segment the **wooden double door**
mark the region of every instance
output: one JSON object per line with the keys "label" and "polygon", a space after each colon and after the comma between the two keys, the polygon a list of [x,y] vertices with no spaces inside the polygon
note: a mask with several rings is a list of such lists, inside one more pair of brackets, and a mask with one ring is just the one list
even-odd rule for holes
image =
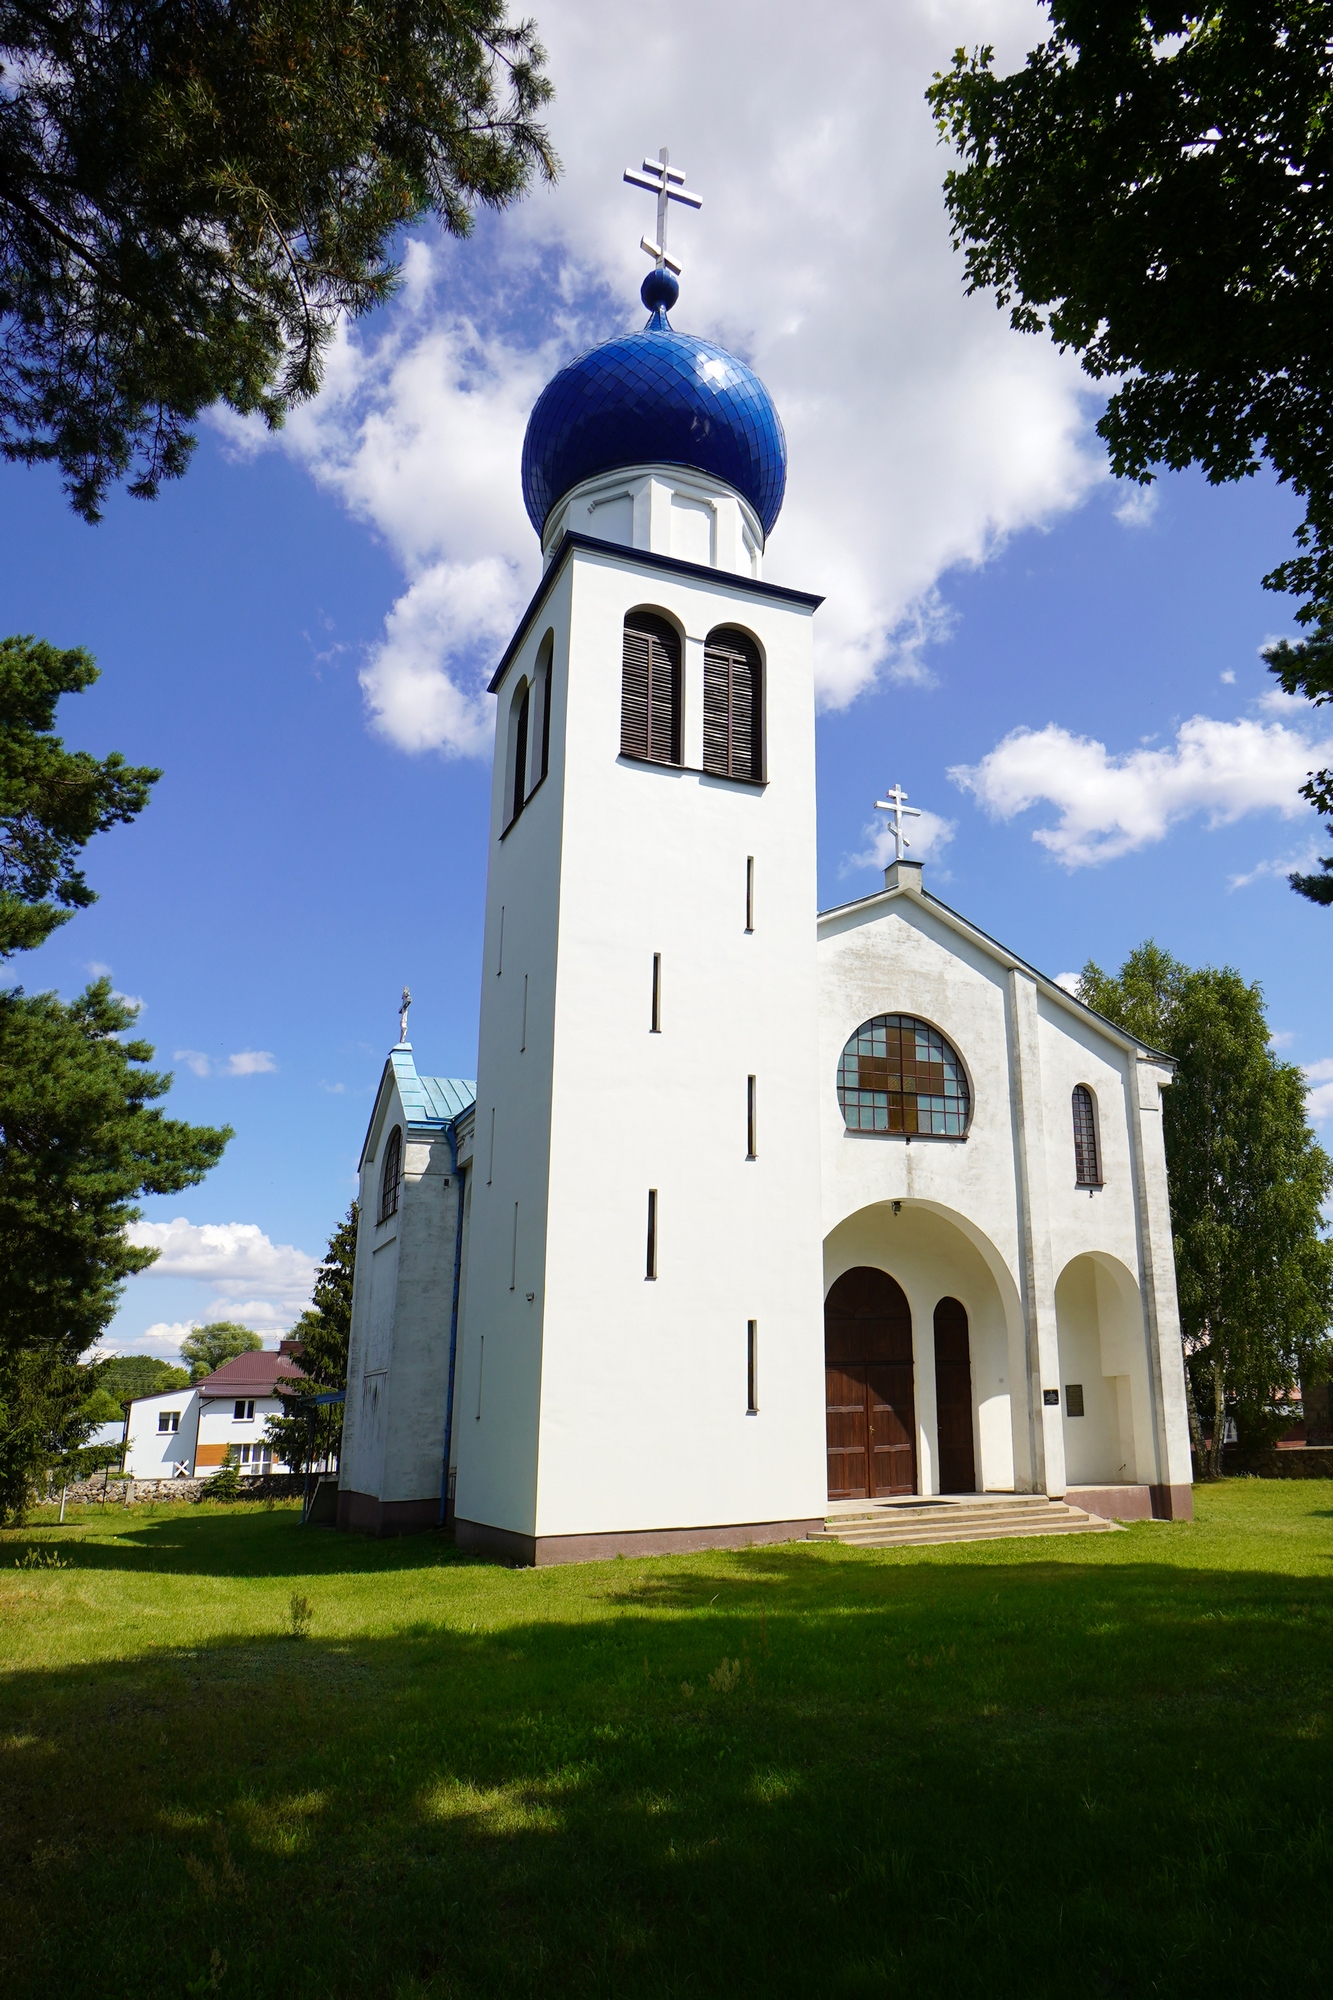
{"label": "wooden double door", "polygon": [[826,1419],[829,1500],[855,1499],[915,1493],[917,1485],[911,1308],[900,1286],[886,1273],[873,1267],[857,1267],[840,1276],[825,1301]]}
{"label": "wooden double door", "polygon": [[[911,1312],[905,1294],[893,1278],[875,1267],[857,1267],[841,1275],[825,1302],[826,1426],[829,1500],[911,1495],[918,1490]],[[936,1304],[933,1324],[939,1459],[939,1490],[945,1494],[976,1491],[969,1327],[966,1309],[951,1296]]]}

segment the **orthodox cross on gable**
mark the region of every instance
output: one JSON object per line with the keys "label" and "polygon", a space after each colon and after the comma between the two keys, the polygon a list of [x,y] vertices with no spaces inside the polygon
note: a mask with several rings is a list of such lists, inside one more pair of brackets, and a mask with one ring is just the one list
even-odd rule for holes
{"label": "orthodox cross on gable", "polygon": [[897,862],[904,858],[904,851],[911,845],[904,834],[903,821],[905,817],[922,817],[921,810],[907,806],[906,801],[908,796],[898,783],[888,791],[886,798],[875,802],[875,810],[888,812],[892,820]]}
{"label": "orthodox cross on gable", "polygon": [[686,189],[684,172],[670,167],[668,149],[663,146],[656,160],[644,158],[642,171],[626,169],[623,176],[625,182],[653,192],[657,199],[656,240],[642,237],[640,247],[654,259],[658,269],[665,267],[678,277],[682,267],[667,254],[668,205],[674,201],[697,210],[702,207],[702,198]]}
{"label": "orthodox cross on gable", "polygon": [[400,1045],[407,1043],[408,1025],[408,1014],[412,999],[409,988],[405,985],[403,989],[400,1004],[399,1039]]}

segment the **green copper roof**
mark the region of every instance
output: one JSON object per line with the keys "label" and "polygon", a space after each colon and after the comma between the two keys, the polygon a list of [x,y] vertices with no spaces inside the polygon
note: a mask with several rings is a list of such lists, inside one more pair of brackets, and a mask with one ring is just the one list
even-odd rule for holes
{"label": "green copper roof", "polygon": [[475,1080],[421,1076],[417,1073],[410,1044],[401,1044],[391,1052],[389,1059],[408,1121],[412,1125],[444,1124],[466,1111],[475,1103],[476,1089]]}

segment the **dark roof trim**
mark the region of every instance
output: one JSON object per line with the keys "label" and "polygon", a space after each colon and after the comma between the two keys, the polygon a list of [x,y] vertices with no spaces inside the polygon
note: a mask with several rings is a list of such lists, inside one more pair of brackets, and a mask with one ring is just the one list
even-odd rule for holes
{"label": "dark roof trim", "polygon": [[641,550],[574,531],[565,531],[542,578],[520,620],[514,634],[488,686],[488,692],[496,692],[571,552],[577,551],[631,558],[636,564],[651,569],[710,582],[748,595],[807,606],[812,612],[824,602],[823,597],[649,551]]}
{"label": "dark roof trim", "polygon": [[[1069,1006],[1089,1016],[1123,1045],[1129,1046],[1173,1070],[1179,1067],[1179,1060],[1151,1046],[1088,1006],[1030,963],[923,887],[919,890],[919,900],[934,905],[957,924],[992,947],[1006,959],[1029,974]],[[911,891],[883,889],[817,913],[817,922],[878,900],[896,900]]]}

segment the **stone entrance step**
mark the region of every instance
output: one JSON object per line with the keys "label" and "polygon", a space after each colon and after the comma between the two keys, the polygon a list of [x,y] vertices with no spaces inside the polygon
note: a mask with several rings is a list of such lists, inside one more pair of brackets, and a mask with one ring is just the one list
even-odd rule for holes
{"label": "stone entrance step", "polygon": [[860,1547],[913,1546],[1059,1534],[1120,1532],[1119,1524],[1062,1501],[1039,1494],[913,1498],[915,1499],[833,1504],[822,1529],[814,1531],[809,1539]]}

